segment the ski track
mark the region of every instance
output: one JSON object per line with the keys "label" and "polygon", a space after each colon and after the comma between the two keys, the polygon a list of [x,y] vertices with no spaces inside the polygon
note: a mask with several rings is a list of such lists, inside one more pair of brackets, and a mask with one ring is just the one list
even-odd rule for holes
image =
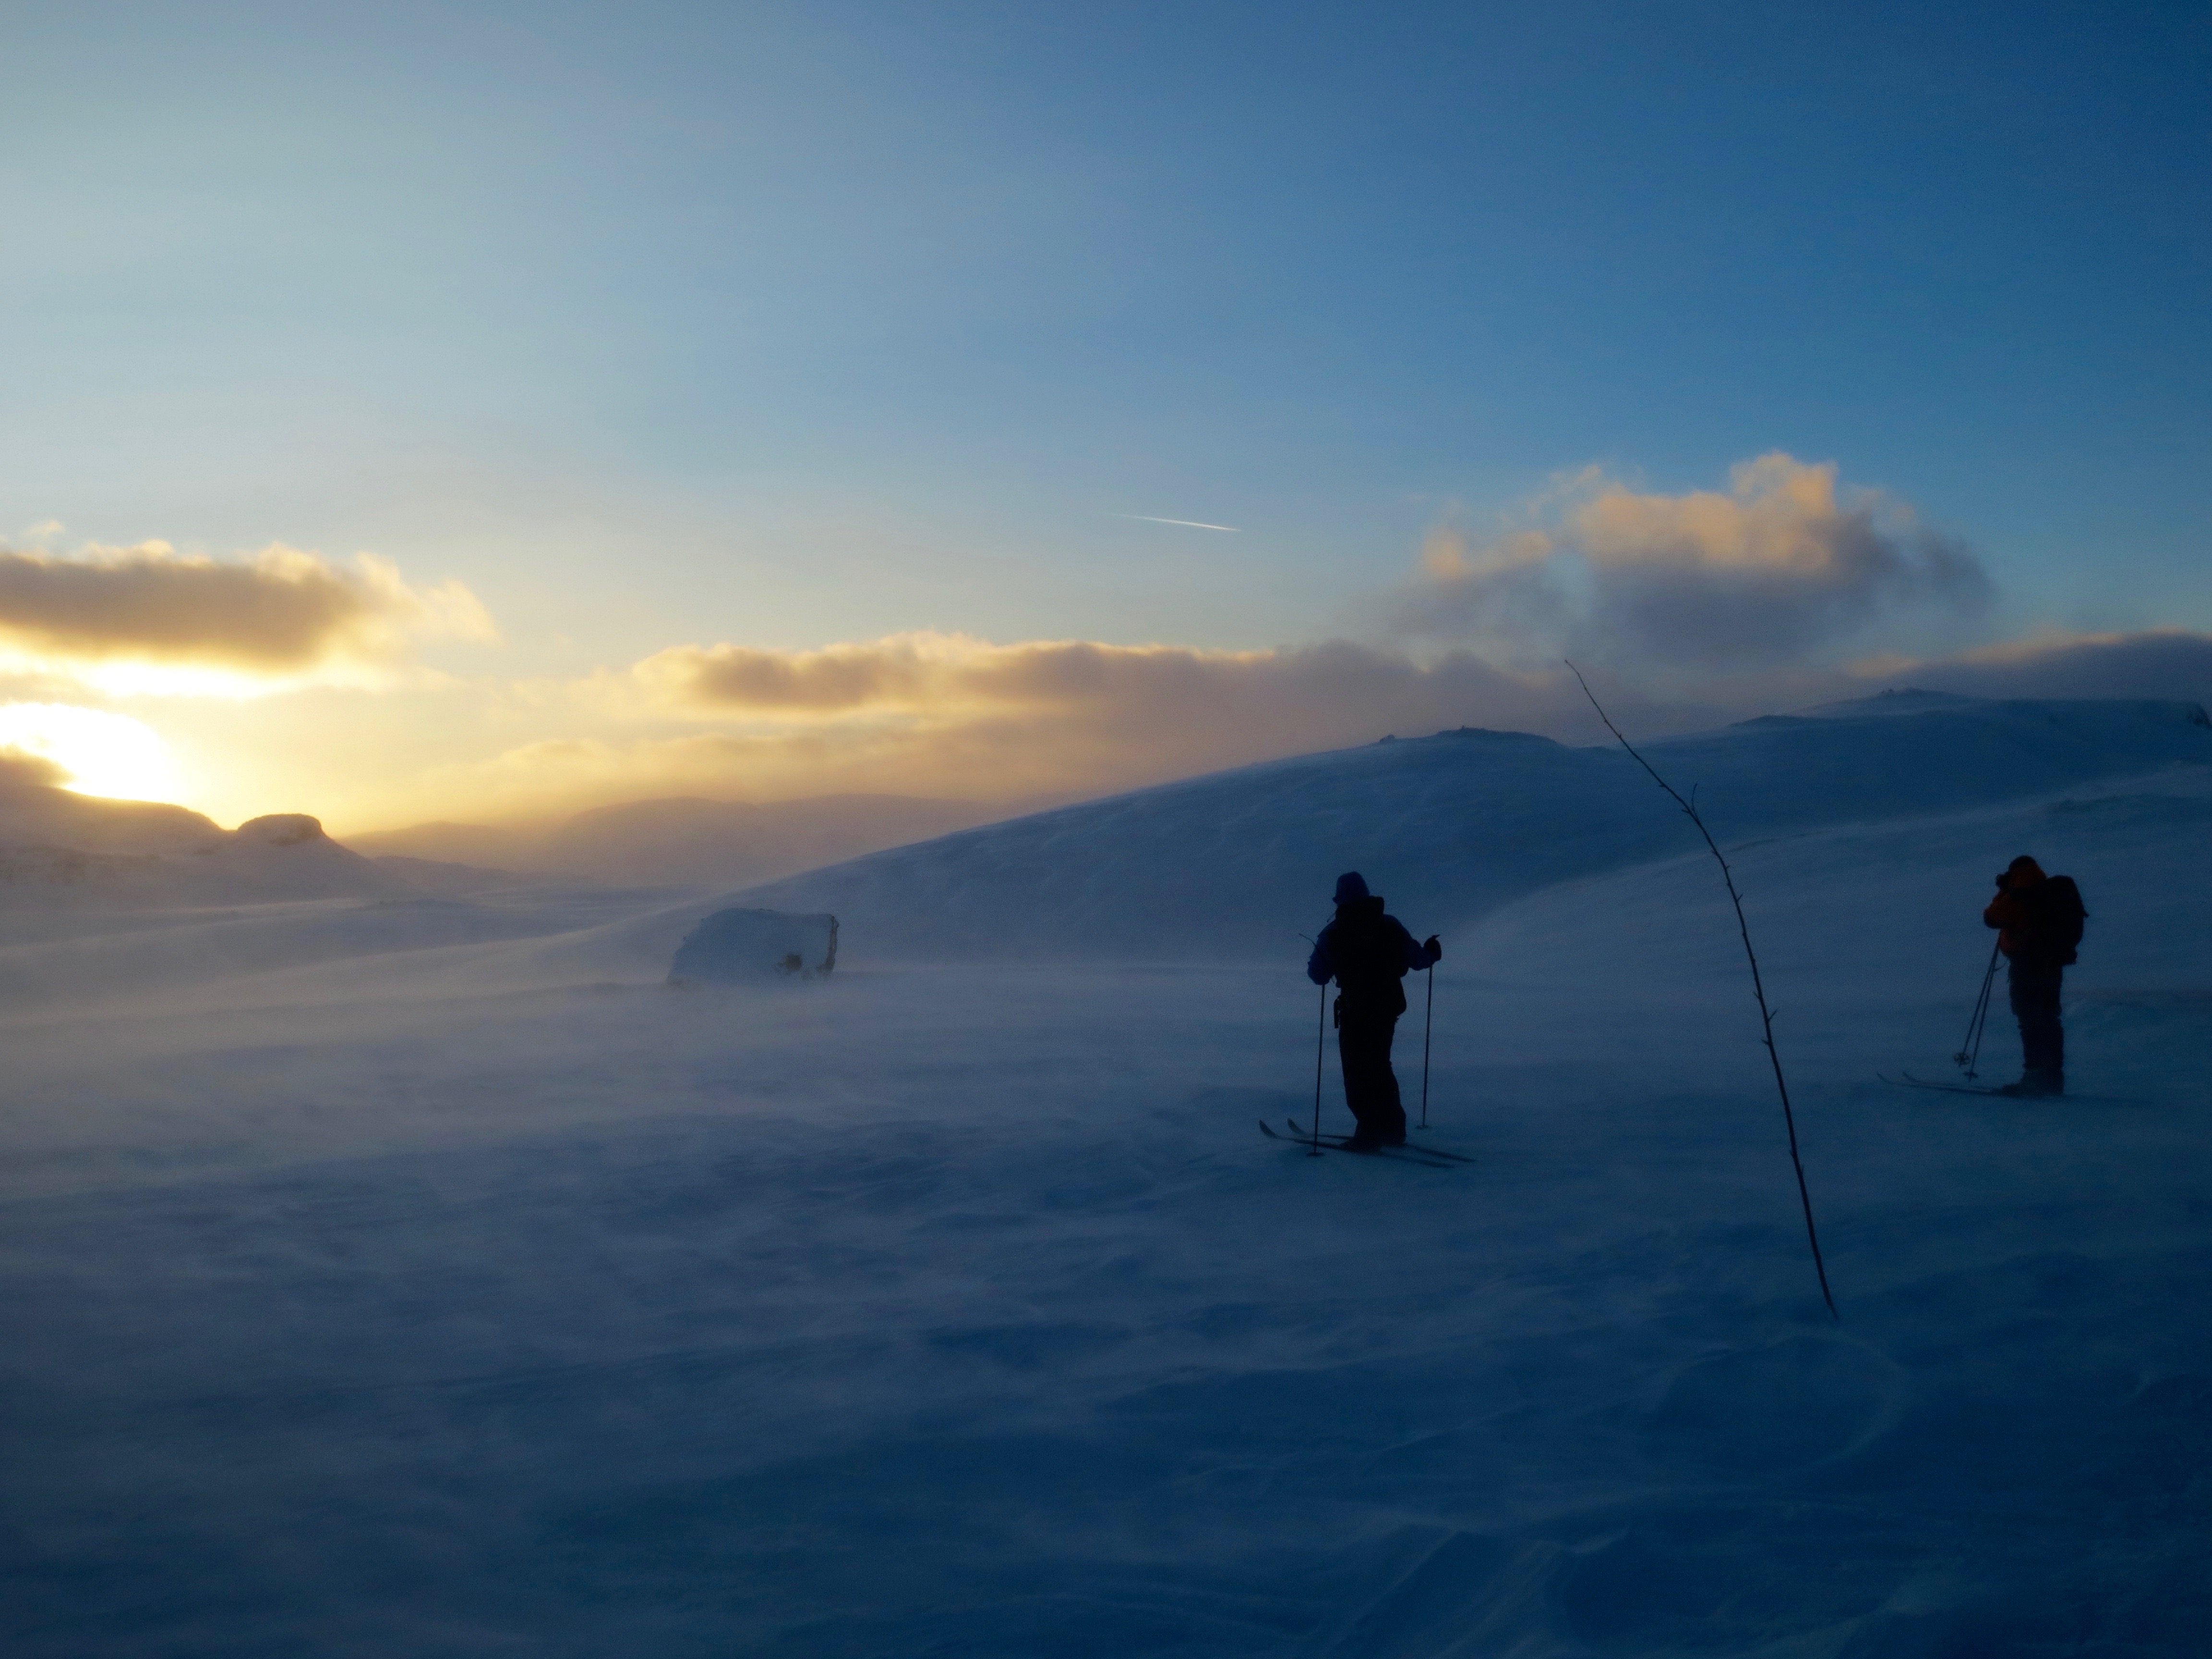
{"label": "ski track", "polygon": [[[2212,1050],[2212,888],[2202,880],[2203,778],[2160,774],[2086,804],[2063,797],[1800,832],[1732,850],[1766,966],[1841,1322],[1821,1309],[1731,921],[1702,854],[1553,882],[1444,932],[1431,1113],[1438,1141],[1480,1159],[1447,1175],[1265,1142],[1251,1126],[1309,1109],[1315,1025],[1297,939],[1273,964],[853,966],[817,987],[678,994],[652,983],[691,912],[449,914],[410,948],[390,905],[276,906],[208,920],[228,972],[188,974],[190,927],[164,917],[155,941],[98,918],[61,957],[69,990],[5,1004],[12,1108],[0,1128],[0,1274],[15,1340],[0,1350],[5,1648],[22,1659],[164,1655],[1114,1656],[2198,1655],[2210,1630],[2212,1178],[2204,1082]],[[2094,921],[2068,995],[2070,1075],[2129,1106],[1924,1096],[1881,1086],[1877,1066],[1944,1076],[1987,957],[1976,913],[1990,871],[2023,847],[2082,879]],[[2000,1005],[1984,1070],[2013,1057]]]}

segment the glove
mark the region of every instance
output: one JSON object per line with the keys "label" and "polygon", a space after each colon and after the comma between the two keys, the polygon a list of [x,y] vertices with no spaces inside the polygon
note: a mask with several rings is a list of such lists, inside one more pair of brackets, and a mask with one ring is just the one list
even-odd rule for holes
{"label": "glove", "polygon": [[1994,878],[1996,889],[2001,892],[2008,890],[2009,872],[2000,872]]}
{"label": "glove", "polygon": [[1440,960],[1442,954],[1440,941],[1437,936],[1432,935],[1425,941],[1424,949],[1430,953],[1433,960]]}

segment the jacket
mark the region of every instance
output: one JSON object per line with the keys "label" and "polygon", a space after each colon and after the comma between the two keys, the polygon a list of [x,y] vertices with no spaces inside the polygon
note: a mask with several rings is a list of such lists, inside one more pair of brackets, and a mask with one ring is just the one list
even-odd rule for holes
{"label": "jacket", "polygon": [[1334,977],[1346,1002],[1363,1011],[1403,1013],[1407,1006],[1401,981],[1407,972],[1427,969],[1441,957],[1414,939],[1399,921],[1385,913],[1382,896],[1366,896],[1339,905],[1335,919],[1322,930],[1306,968],[1310,981],[1324,985]]}
{"label": "jacket", "polygon": [[2086,914],[2075,882],[2066,875],[2046,877],[2033,860],[2022,858],[2008,871],[1997,895],[1984,910],[1984,925],[1999,930],[1998,947],[2009,960],[2029,967],[2054,968],[2075,963]]}

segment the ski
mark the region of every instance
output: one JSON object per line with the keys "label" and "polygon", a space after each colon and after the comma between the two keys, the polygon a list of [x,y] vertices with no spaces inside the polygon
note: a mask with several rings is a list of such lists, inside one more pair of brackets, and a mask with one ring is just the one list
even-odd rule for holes
{"label": "ski", "polygon": [[[1394,1161],[1414,1163],[1431,1169],[1448,1170],[1453,1167],[1450,1163],[1423,1155],[1423,1150],[1409,1147],[1388,1147],[1353,1155],[1375,1157]],[[1263,1133],[1279,1141],[1311,1148],[1316,1144],[1310,1134],[1285,1134],[1274,1129],[1263,1119],[1258,1123]],[[1324,1135],[1318,1145],[1326,1151],[1345,1152],[1344,1138]]]}
{"label": "ski", "polygon": [[2068,1093],[2061,1095],[2024,1096],[2008,1095],[2002,1088],[1976,1086],[1920,1079],[1906,1072],[1894,1077],[1877,1073],[1879,1079],[1891,1085],[1981,1097],[2029,1101],[2039,1100],[2061,1101],[2099,1104],[2141,1104],[2140,1101],[2114,1097]]}
{"label": "ski", "polygon": [[[1394,1152],[1401,1151],[1452,1162],[1472,1164],[1477,1161],[1474,1157],[1409,1140],[1398,1146],[1384,1149]],[[1335,1146],[1341,1148],[1348,1143],[1350,1137],[1327,1132],[1320,1137],[1322,1146]],[[1296,1136],[1311,1141],[1311,1133],[1292,1120],[1286,1120]]]}
{"label": "ski", "polygon": [[1879,1079],[1893,1086],[1907,1086],[1921,1089],[1983,1097],[2013,1098],[2017,1097],[2003,1096],[1998,1088],[1947,1083],[1919,1079],[1908,1073],[1894,1077],[1877,1073]]}

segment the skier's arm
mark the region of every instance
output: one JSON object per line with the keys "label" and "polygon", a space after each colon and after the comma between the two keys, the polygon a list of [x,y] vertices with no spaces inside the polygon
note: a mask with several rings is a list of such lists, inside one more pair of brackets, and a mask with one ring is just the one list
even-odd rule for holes
{"label": "skier's arm", "polygon": [[2017,927],[2028,921],[2026,907],[2019,896],[2008,890],[2001,890],[1983,912],[1985,927],[1998,929]]}
{"label": "skier's arm", "polygon": [[1442,956],[1441,945],[1434,934],[1426,942],[1416,943],[1407,930],[1399,924],[1398,932],[1407,969],[1412,971],[1419,971],[1432,966]]}
{"label": "skier's arm", "polygon": [[1326,927],[1317,939],[1307,965],[1307,972],[1310,981],[1318,985],[1326,985],[1334,975],[1335,969],[1328,945],[1329,930]]}

